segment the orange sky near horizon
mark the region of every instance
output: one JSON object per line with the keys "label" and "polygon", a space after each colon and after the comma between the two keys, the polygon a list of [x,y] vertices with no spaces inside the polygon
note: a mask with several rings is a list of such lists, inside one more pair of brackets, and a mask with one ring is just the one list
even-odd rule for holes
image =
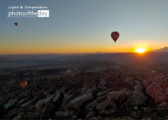
{"label": "orange sky near horizon", "polygon": [[[105,52],[109,53],[134,52],[139,48],[143,48],[147,50],[147,51],[164,48],[164,47],[168,46],[168,23],[167,25],[168,18],[167,13],[168,9],[167,4],[168,4],[168,0],[165,0],[161,2],[157,0],[153,0],[151,5],[151,1],[145,0],[127,0],[129,1],[121,0],[109,0],[105,1],[99,0],[76,0],[72,1],[64,0],[50,0],[50,2],[43,0],[29,1],[31,0],[17,0],[17,2],[14,0],[9,1],[0,1],[0,10],[1,16],[0,23],[2,23],[0,27],[0,55],[9,54],[26,54],[49,53],[86,53]],[[36,16],[23,16],[11,15],[12,9],[10,9],[10,6],[21,6],[19,5],[26,6],[26,5],[33,6],[40,6],[38,5],[46,6],[49,11],[49,17],[45,18],[40,17]],[[111,34],[114,30],[120,33],[119,37],[116,43],[111,39]],[[17,26],[13,23],[17,22],[19,24]],[[24,9],[22,10],[26,11],[29,9]]]}
{"label": "orange sky near horizon", "polygon": [[103,52],[113,53],[118,52],[134,52],[139,48],[143,48],[147,51],[158,49],[165,47],[165,43],[161,42],[159,42],[148,40],[136,40],[136,41],[123,44],[122,44],[119,42],[113,43],[110,45],[111,44],[101,46],[95,45],[88,45],[87,48],[85,44],[84,46],[80,45],[63,46],[57,47],[59,46],[55,47],[54,45],[37,46],[39,45],[30,46],[32,47],[30,49],[29,46],[20,45],[20,46],[15,45],[6,47],[1,47],[0,50],[1,53],[0,54],[29,54],[46,53],[86,53]]}

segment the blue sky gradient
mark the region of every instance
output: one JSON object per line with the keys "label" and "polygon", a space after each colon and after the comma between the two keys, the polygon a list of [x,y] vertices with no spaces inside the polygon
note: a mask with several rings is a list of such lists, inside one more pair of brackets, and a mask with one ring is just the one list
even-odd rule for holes
{"label": "blue sky gradient", "polygon": [[[51,1],[43,0],[1,0],[0,3],[0,54],[33,53],[77,53],[100,52],[128,52],[133,51],[138,44],[146,44],[146,49],[155,49],[164,47],[168,45],[168,0],[79,0],[49,0]],[[43,6],[47,6],[50,13],[50,18],[8,18],[7,15],[8,6],[21,6],[37,6],[41,5]],[[111,39],[110,35],[112,31],[118,31],[120,34],[120,36],[116,43]],[[14,22],[18,22],[18,26],[14,26]],[[139,47],[144,47],[143,45]]]}

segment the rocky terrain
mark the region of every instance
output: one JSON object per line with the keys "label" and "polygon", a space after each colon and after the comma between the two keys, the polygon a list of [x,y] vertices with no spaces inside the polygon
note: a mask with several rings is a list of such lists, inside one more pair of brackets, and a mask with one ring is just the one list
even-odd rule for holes
{"label": "rocky terrain", "polygon": [[[100,119],[133,120],[137,119],[150,120],[163,120],[168,118],[167,111],[168,113],[168,80],[168,66],[167,59],[168,61],[167,53],[145,53],[142,55],[130,53],[123,54],[103,54],[79,56],[62,57],[58,56],[29,56],[1,56],[0,65],[0,119],[15,119],[13,120],[22,119]],[[27,81],[27,85],[23,90],[20,85],[20,81]]]}
{"label": "rocky terrain", "polygon": [[[81,67],[77,69],[77,67],[72,69],[52,69],[21,71],[5,74],[1,74],[1,79],[0,106],[0,119],[15,119],[13,120],[22,119],[110,119],[119,120],[121,119],[126,120],[130,119],[131,120],[138,119],[149,120],[154,119],[159,120],[168,118],[168,108],[167,104],[168,96],[168,76],[152,69],[148,66],[122,65],[114,64],[107,62],[108,67],[101,69],[105,63],[103,62],[91,62],[91,65]],[[28,84],[23,90],[19,85],[20,80],[27,80]]]}

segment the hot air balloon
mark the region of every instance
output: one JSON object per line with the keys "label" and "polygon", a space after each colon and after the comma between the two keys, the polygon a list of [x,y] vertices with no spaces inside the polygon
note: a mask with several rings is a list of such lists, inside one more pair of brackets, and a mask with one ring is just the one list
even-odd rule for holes
{"label": "hot air balloon", "polygon": [[116,42],[119,37],[119,33],[115,31],[111,33],[111,35],[112,39]]}
{"label": "hot air balloon", "polygon": [[21,81],[20,84],[21,87],[24,88],[26,87],[27,83],[27,81]]}
{"label": "hot air balloon", "polygon": [[138,107],[136,106],[134,106],[134,110],[138,110]]}
{"label": "hot air balloon", "polygon": [[18,24],[16,21],[15,23],[16,27]]}

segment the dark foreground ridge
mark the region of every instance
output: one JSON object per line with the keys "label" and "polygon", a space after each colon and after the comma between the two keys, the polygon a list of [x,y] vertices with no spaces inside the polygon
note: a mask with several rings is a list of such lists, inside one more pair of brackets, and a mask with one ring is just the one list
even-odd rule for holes
{"label": "dark foreground ridge", "polygon": [[[161,69],[157,66],[151,68],[151,64],[141,65],[124,65],[117,64],[110,62],[93,62],[88,63],[83,66],[77,66],[73,68],[61,68],[38,70],[17,71],[13,71],[9,73],[4,73],[0,75],[1,80],[0,89],[1,89],[0,96],[0,119],[15,119],[13,120],[22,119],[113,119],[118,120],[122,119],[124,120],[131,119],[129,120],[140,119],[159,119],[159,120],[168,118],[167,114],[168,110],[167,104],[168,96],[166,91],[168,91],[168,85],[167,81],[168,77],[164,72],[167,73],[167,69]],[[23,80],[27,80],[28,84],[24,90],[19,86],[19,82]],[[165,68],[166,68],[166,64],[164,64]]]}

